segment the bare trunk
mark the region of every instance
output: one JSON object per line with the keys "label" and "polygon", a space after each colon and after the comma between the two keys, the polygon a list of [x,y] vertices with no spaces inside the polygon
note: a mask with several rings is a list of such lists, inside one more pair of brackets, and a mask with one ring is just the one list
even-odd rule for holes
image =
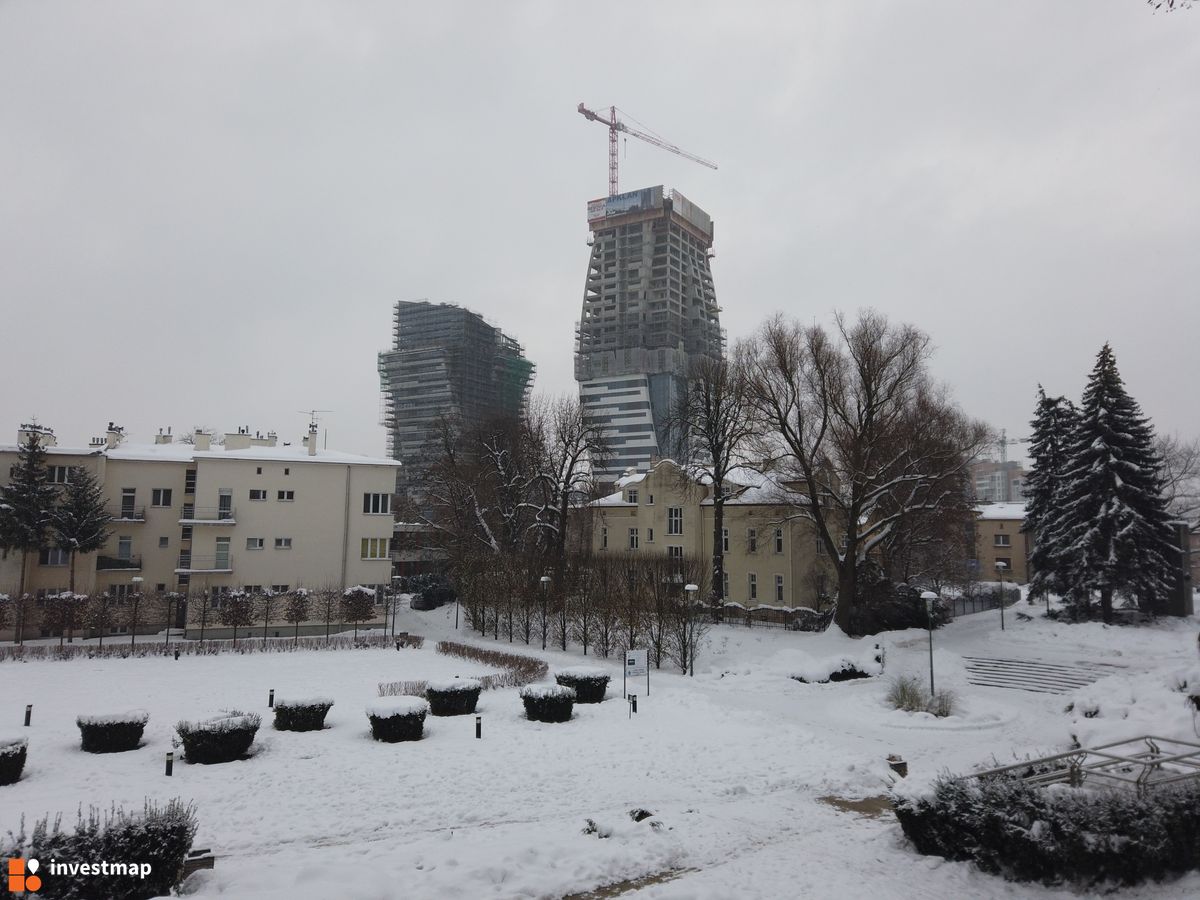
{"label": "bare trunk", "polygon": [[[1113,620],[1113,591],[1111,587],[1101,588],[1100,595],[1102,616],[1104,623],[1111,624]],[[1001,602],[1003,605],[1003,590],[1001,596]]]}
{"label": "bare trunk", "polygon": [[28,551],[22,548],[21,564],[19,580],[19,588],[17,598],[17,612],[15,641],[18,645],[23,644],[23,639],[27,604],[25,599],[26,573]]}
{"label": "bare trunk", "polygon": [[835,623],[848,634],[852,634],[851,630],[856,596],[857,567],[849,560],[849,556],[839,567],[838,580],[838,597],[835,615]]}

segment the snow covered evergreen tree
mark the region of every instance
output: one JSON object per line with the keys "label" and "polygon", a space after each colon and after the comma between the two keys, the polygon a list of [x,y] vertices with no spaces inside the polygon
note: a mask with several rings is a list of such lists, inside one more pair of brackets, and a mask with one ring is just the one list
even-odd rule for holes
{"label": "snow covered evergreen tree", "polygon": [[80,467],[72,470],[70,479],[59,504],[52,514],[51,531],[56,546],[70,554],[69,584],[71,593],[75,593],[76,556],[80,553],[90,553],[101,549],[110,537],[109,524],[112,518],[106,509],[105,496],[98,479],[87,469]]}
{"label": "snow covered evergreen tree", "polygon": [[1065,561],[1052,552],[1054,548],[1049,539],[1061,507],[1059,501],[1065,473],[1069,464],[1067,446],[1074,433],[1078,419],[1078,412],[1072,402],[1064,397],[1047,397],[1041,385],[1038,386],[1038,401],[1032,422],[1029,454],[1031,466],[1025,482],[1026,510],[1023,530],[1031,535],[1030,567],[1033,573],[1029,593],[1031,598],[1051,593],[1065,595],[1068,585]]}
{"label": "snow covered evergreen tree", "polygon": [[1077,425],[1067,449],[1069,461],[1056,502],[1060,507],[1046,539],[1052,555],[1061,560],[1070,583],[1069,601],[1080,611],[1090,610],[1093,592],[1098,592],[1104,622],[1112,622],[1113,596],[1118,592],[1136,599],[1142,608],[1151,612],[1169,589],[1174,551],[1161,482],[1162,463],[1155,450],[1153,428],[1123,386],[1111,348],[1105,344],[1083,394]]}
{"label": "snow covered evergreen tree", "polygon": [[10,483],[0,488],[0,547],[6,552],[11,550],[20,552],[21,558],[18,592],[14,604],[18,614],[15,623],[17,643],[22,643],[26,605],[25,596],[27,562],[30,552],[36,553],[50,545],[50,522],[58,500],[58,489],[50,482],[46,460],[47,454],[37,430],[31,430],[27,441],[21,446],[17,464],[13,468]]}

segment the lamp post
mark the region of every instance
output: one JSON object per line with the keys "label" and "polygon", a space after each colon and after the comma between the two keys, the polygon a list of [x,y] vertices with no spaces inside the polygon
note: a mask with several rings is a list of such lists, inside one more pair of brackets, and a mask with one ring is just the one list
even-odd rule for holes
{"label": "lamp post", "polygon": [[1009,566],[1004,561],[997,561],[995,565],[999,578],[1000,590],[1000,595],[999,600],[1001,625],[1002,631],[1005,630],[1004,603],[1004,584],[1003,577],[1005,569]]}
{"label": "lamp post", "polygon": [[924,602],[927,613],[927,621],[929,636],[930,691],[931,696],[935,694],[934,679],[933,642],[932,611],[934,604],[938,599],[938,595],[931,591],[926,591],[921,594],[921,598]]}
{"label": "lamp post", "polygon": [[698,584],[693,583],[687,583],[684,588],[688,598],[687,620],[688,624],[688,655],[689,677],[694,677],[694,660],[696,648],[692,644],[693,635],[692,637],[690,625],[692,616],[696,614],[695,603],[696,605],[696,596],[699,590]]}
{"label": "lamp post", "polygon": [[141,600],[141,585],[144,581],[143,576],[134,576],[131,578],[133,594],[130,599],[131,604],[133,604],[132,615],[130,623],[131,641],[131,652],[135,644],[138,615],[138,610]]}
{"label": "lamp post", "polygon": [[392,587],[392,626],[391,637],[395,636],[396,623],[399,600],[399,584],[402,579],[400,575],[391,575]]}
{"label": "lamp post", "polygon": [[546,643],[548,627],[548,591],[551,578],[547,575],[543,575],[540,579],[542,590],[543,601],[542,620],[542,649],[546,650]]}

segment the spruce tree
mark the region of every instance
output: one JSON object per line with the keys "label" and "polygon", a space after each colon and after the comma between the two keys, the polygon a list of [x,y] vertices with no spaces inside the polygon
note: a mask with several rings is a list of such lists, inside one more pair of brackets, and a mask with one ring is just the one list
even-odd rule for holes
{"label": "spruce tree", "polygon": [[1047,536],[1051,554],[1060,559],[1070,581],[1073,603],[1090,609],[1092,592],[1098,590],[1104,622],[1112,622],[1114,593],[1120,592],[1136,598],[1143,609],[1148,609],[1167,592],[1172,574],[1170,520],[1161,491],[1161,461],[1155,450],[1152,426],[1123,386],[1111,348],[1105,344],[1083,394],[1078,420],[1067,449],[1069,463],[1056,498],[1059,510]]}
{"label": "spruce tree", "polygon": [[111,534],[109,527],[112,518],[106,509],[104,492],[97,478],[87,469],[80,467],[72,470],[70,480],[52,517],[51,532],[56,545],[70,554],[70,593],[75,593],[76,554],[96,552],[104,546]]}
{"label": "spruce tree", "polygon": [[0,488],[0,546],[6,551],[13,550],[21,552],[21,560],[18,593],[13,602],[17,611],[16,632],[16,643],[22,643],[26,615],[27,601],[25,588],[28,554],[38,552],[50,545],[49,530],[58,495],[58,489],[50,482],[46,461],[47,454],[38,431],[31,431],[29,437],[21,447],[17,464],[13,468],[10,483]]}
{"label": "spruce tree", "polygon": [[1039,384],[1037,405],[1031,425],[1031,439],[1029,451],[1031,466],[1025,482],[1026,510],[1023,530],[1031,535],[1030,566],[1033,572],[1029,592],[1031,598],[1051,593],[1065,595],[1069,583],[1064,560],[1053,553],[1054,547],[1049,539],[1059,512],[1063,478],[1069,463],[1067,447],[1077,425],[1078,411],[1066,397],[1048,397]]}

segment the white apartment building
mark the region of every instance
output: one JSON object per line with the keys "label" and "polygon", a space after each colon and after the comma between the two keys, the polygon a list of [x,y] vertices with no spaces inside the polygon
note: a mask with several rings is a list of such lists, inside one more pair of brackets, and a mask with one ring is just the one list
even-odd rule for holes
{"label": "white apartment building", "polygon": [[[107,435],[82,448],[58,447],[51,429],[24,425],[16,445],[0,445],[0,478],[7,480],[30,430],[36,427],[47,450],[52,481],[66,484],[78,466],[95,472],[108,498],[112,534],[100,552],[80,556],[76,563],[76,592],[122,595],[133,590],[217,594],[236,588],[287,590],[302,587],[315,589],[365,585],[380,588],[391,583],[392,499],[399,462],[317,448],[315,428],[297,444],[280,443],[274,433],[253,436],[248,428],[225,434],[222,444],[200,431],[182,443],[167,432],[148,445],[129,442],[120,428],[110,425]],[[25,591],[37,597],[66,590],[69,585],[68,554],[52,547],[26,560]],[[0,593],[16,594],[20,580],[20,553],[0,557]]]}

